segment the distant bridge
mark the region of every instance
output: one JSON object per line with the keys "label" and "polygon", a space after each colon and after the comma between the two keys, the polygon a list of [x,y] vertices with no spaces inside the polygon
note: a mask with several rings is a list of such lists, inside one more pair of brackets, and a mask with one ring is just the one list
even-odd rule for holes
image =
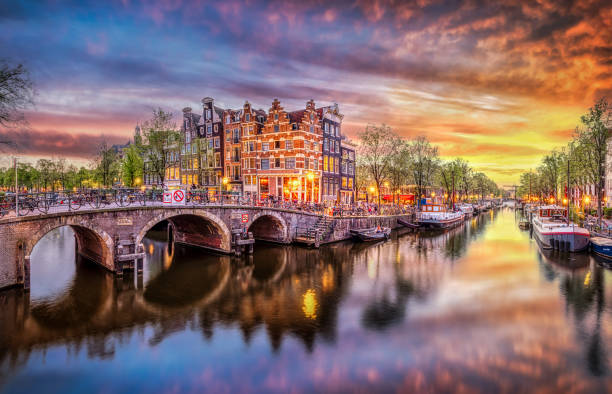
{"label": "distant bridge", "polygon": [[[142,238],[158,223],[168,221],[169,241],[207,248],[219,253],[233,253],[241,250],[251,241],[238,234],[252,233],[253,239],[281,243],[291,243],[297,238],[299,229],[312,228],[322,219],[320,214],[290,209],[232,205],[175,206],[154,205],[150,206],[130,205],[131,206],[72,211],[50,211],[44,214],[19,217],[11,217],[0,220],[0,288],[19,285],[29,288],[30,276],[30,255],[37,242],[52,230],[64,226],[70,226],[75,232],[77,253],[115,273],[122,274],[124,269],[134,269],[143,259]],[[329,229],[321,243],[336,241],[350,237],[348,229],[372,227],[378,224],[395,228],[397,216],[340,217],[329,222]]]}

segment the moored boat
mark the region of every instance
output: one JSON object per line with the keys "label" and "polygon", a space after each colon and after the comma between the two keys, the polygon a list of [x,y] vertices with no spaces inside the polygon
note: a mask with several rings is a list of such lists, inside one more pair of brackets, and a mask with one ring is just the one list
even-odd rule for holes
{"label": "moored boat", "polygon": [[434,204],[427,204],[422,206],[422,210],[418,213],[416,222],[422,227],[436,229],[444,229],[453,227],[460,224],[464,219],[465,216],[463,212],[459,211],[447,211],[445,206]]}
{"label": "moored boat", "polygon": [[590,235],[589,231],[567,220],[567,211],[564,207],[552,206],[542,206],[538,208],[532,220],[532,225],[533,233],[543,249],[554,249],[575,252],[583,251],[588,247]]}
{"label": "moored boat", "polygon": [[603,237],[592,237],[590,240],[590,244],[591,250],[594,254],[612,260],[612,239]]}
{"label": "moored boat", "polygon": [[390,237],[391,229],[387,227],[376,227],[372,228],[355,230],[349,230],[353,238],[364,242],[385,240]]}
{"label": "moored boat", "polygon": [[407,220],[403,220],[405,219],[398,218],[397,221],[399,224],[405,227],[412,229],[418,229],[420,226],[418,224],[410,222]]}
{"label": "moored boat", "polygon": [[464,213],[464,217],[467,218],[471,217],[473,216],[475,212],[474,208],[471,204],[467,204],[465,203],[463,204],[457,204],[456,207],[458,210]]}

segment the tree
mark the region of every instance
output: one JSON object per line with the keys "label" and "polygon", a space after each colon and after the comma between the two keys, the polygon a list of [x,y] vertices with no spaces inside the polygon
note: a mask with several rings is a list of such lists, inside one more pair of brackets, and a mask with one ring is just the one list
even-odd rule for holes
{"label": "tree", "polygon": [[3,61],[0,65],[0,126],[8,127],[23,121],[25,119],[22,111],[32,104],[33,90],[32,85],[27,71],[24,66],[20,64],[13,68]]}
{"label": "tree", "polygon": [[378,208],[380,212],[381,197],[380,192],[382,183],[389,174],[389,170],[393,156],[397,153],[398,147],[401,143],[401,139],[393,132],[391,128],[383,124],[382,126],[368,125],[364,131],[359,134],[360,139],[359,152],[363,165],[376,185],[378,197]]}
{"label": "tree", "polygon": [[163,187],[165,183],[166,175],[166,169],[174,163],[170,161],[169,155],[166,154],[169,147],[180,142],[180,133],[176,130],[176,126],[172,120],[172,113],[163,111],[160,107],[153,111],[153,117],[142,125],[143,135],[146,141],[145,152],[144,156],[147,167],[147,171],[159,177]]}
{"label": "tree", "polygon": [[143,162],[140,148],[134,144],[130,144],[127,148],[124,149],[124,157],[121,163],[121,171],[122,179],[126,186],[133,187],[137,178],[141,178],[143,170]]}
{"label": "tree", "polygon": [[581,159],[589,182],[594,185],[597,198],[597,205],[598,225],[601,226],[602,208],[602,200],[605,183],[606,161],[606,157],[608,150],[607,142],[609,135],[607,127],[612,119],[611,110],[606,99],[603,98],[596,102],[594,106],[589,109],[589,112],[581,117],[581,121],[584,127],[578,131],[576,136],[577,142],[577,148],[582,155]]}
{"label": "tree", "polygon": [[443,185],[449,198],[449,207],[453,206],[455,198],[455,191],[459,183],[461,175],[462,167],[462,163],[461,159],[456,159],[449,162],[444,163],[439,166],[439,173],[442,185]]}
{"label": "tree", "polygon": [[416,186],[416,201],[418,202],[424,193],[427,186],[431,184],[432,178],[439,163],[438,153],[438,149],[430,144],[426,137],[420,136],[413,140],[408,145],[409,155],[411,159],[411,163],[410,166],[413,180]]}
{"label": "tree", "polygon": [[[398,195],[401,186],[405,185],[407,180],[410,176],[410,153],[407,144],[403,141],[401,141],[396,152],[392,155],[389,170],[389,179],[392,190],[393,200],[395,204],[395,196]],[[397,196],[399,202],[399,196]]]}
{"label": "tree", "polygon": [[105,187],[109,187],[112,186],[114,178],[118,176],[119,172],[119,168],[116,151],[105,142],[107,141],[103,141],[98,150],[97,156],[94,160],[93,164],[96,180]]}

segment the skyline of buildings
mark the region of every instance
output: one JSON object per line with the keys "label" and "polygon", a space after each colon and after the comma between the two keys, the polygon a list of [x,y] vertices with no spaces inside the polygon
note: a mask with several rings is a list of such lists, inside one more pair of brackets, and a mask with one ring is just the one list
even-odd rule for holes
{"label": "skyline of buildings", "polygon": [[[180,142],[169,145],[166,150],[165,186],[203,189],[212,196],[222,191],[246,195],[298,201],[319,202],[323,201],[349,203],[355,201],[355,145],[344,136],[341,129],[343,117],[337,104],[317,108],[313,99],[306,103],[304,109],[287,112],[276,97],[268,111],[256,109],[246,100],[241,110],[225,109],[215,106],[213,97],[206,97],[201,100],[201,116],[190,107],[184,107],[180,131],[182,135]],[[161,187],[162,181],[151,169],[145,160],[144,185]]]}

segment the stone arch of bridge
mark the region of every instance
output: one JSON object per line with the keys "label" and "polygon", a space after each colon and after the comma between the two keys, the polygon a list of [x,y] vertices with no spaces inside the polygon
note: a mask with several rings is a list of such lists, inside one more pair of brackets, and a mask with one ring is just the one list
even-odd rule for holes
{"label": "stone arch of bridge", "polygon": [[[115,271],[114,261],[113,257],[114,243],[110,235],[103,230],[98,228],[93,228],[87,223],[82,222],[79,217],[65,217],[58,221],[54,220],[50,221],[44,225],[27,240],[25,249],[26,263],[29,265],[29,258],[36,244],[47,234],[51,231],[58,228],[67,226],[71,228],[75,235],[77,250],[79,254],[99,264],[110,271]],[[29,272],[29,266],[25,269]]]}
{"label": "stone arch of bridge", "polygon": [[175,210],[164,210],[153,217],[142,227],[136,238],[136,244],[140,245],[146,233],[150,230],[157,224],[163,221],[167,221],[172,224],[174,237],[175,241],[211,249],[227,253],[231,252],[231,233],[228,227],[222,219],[215,215],[204,210],[184,209],[179,209]]}
{"label": "stone arch of bridge", "polygon": [[248,231],[252,232],[255,239],[259,240],[282,243],[289,243],[288,226],[284,218],[279,213],[271,211],[269,212],[264,211],[253,215],[253,216],[247,226]]}

